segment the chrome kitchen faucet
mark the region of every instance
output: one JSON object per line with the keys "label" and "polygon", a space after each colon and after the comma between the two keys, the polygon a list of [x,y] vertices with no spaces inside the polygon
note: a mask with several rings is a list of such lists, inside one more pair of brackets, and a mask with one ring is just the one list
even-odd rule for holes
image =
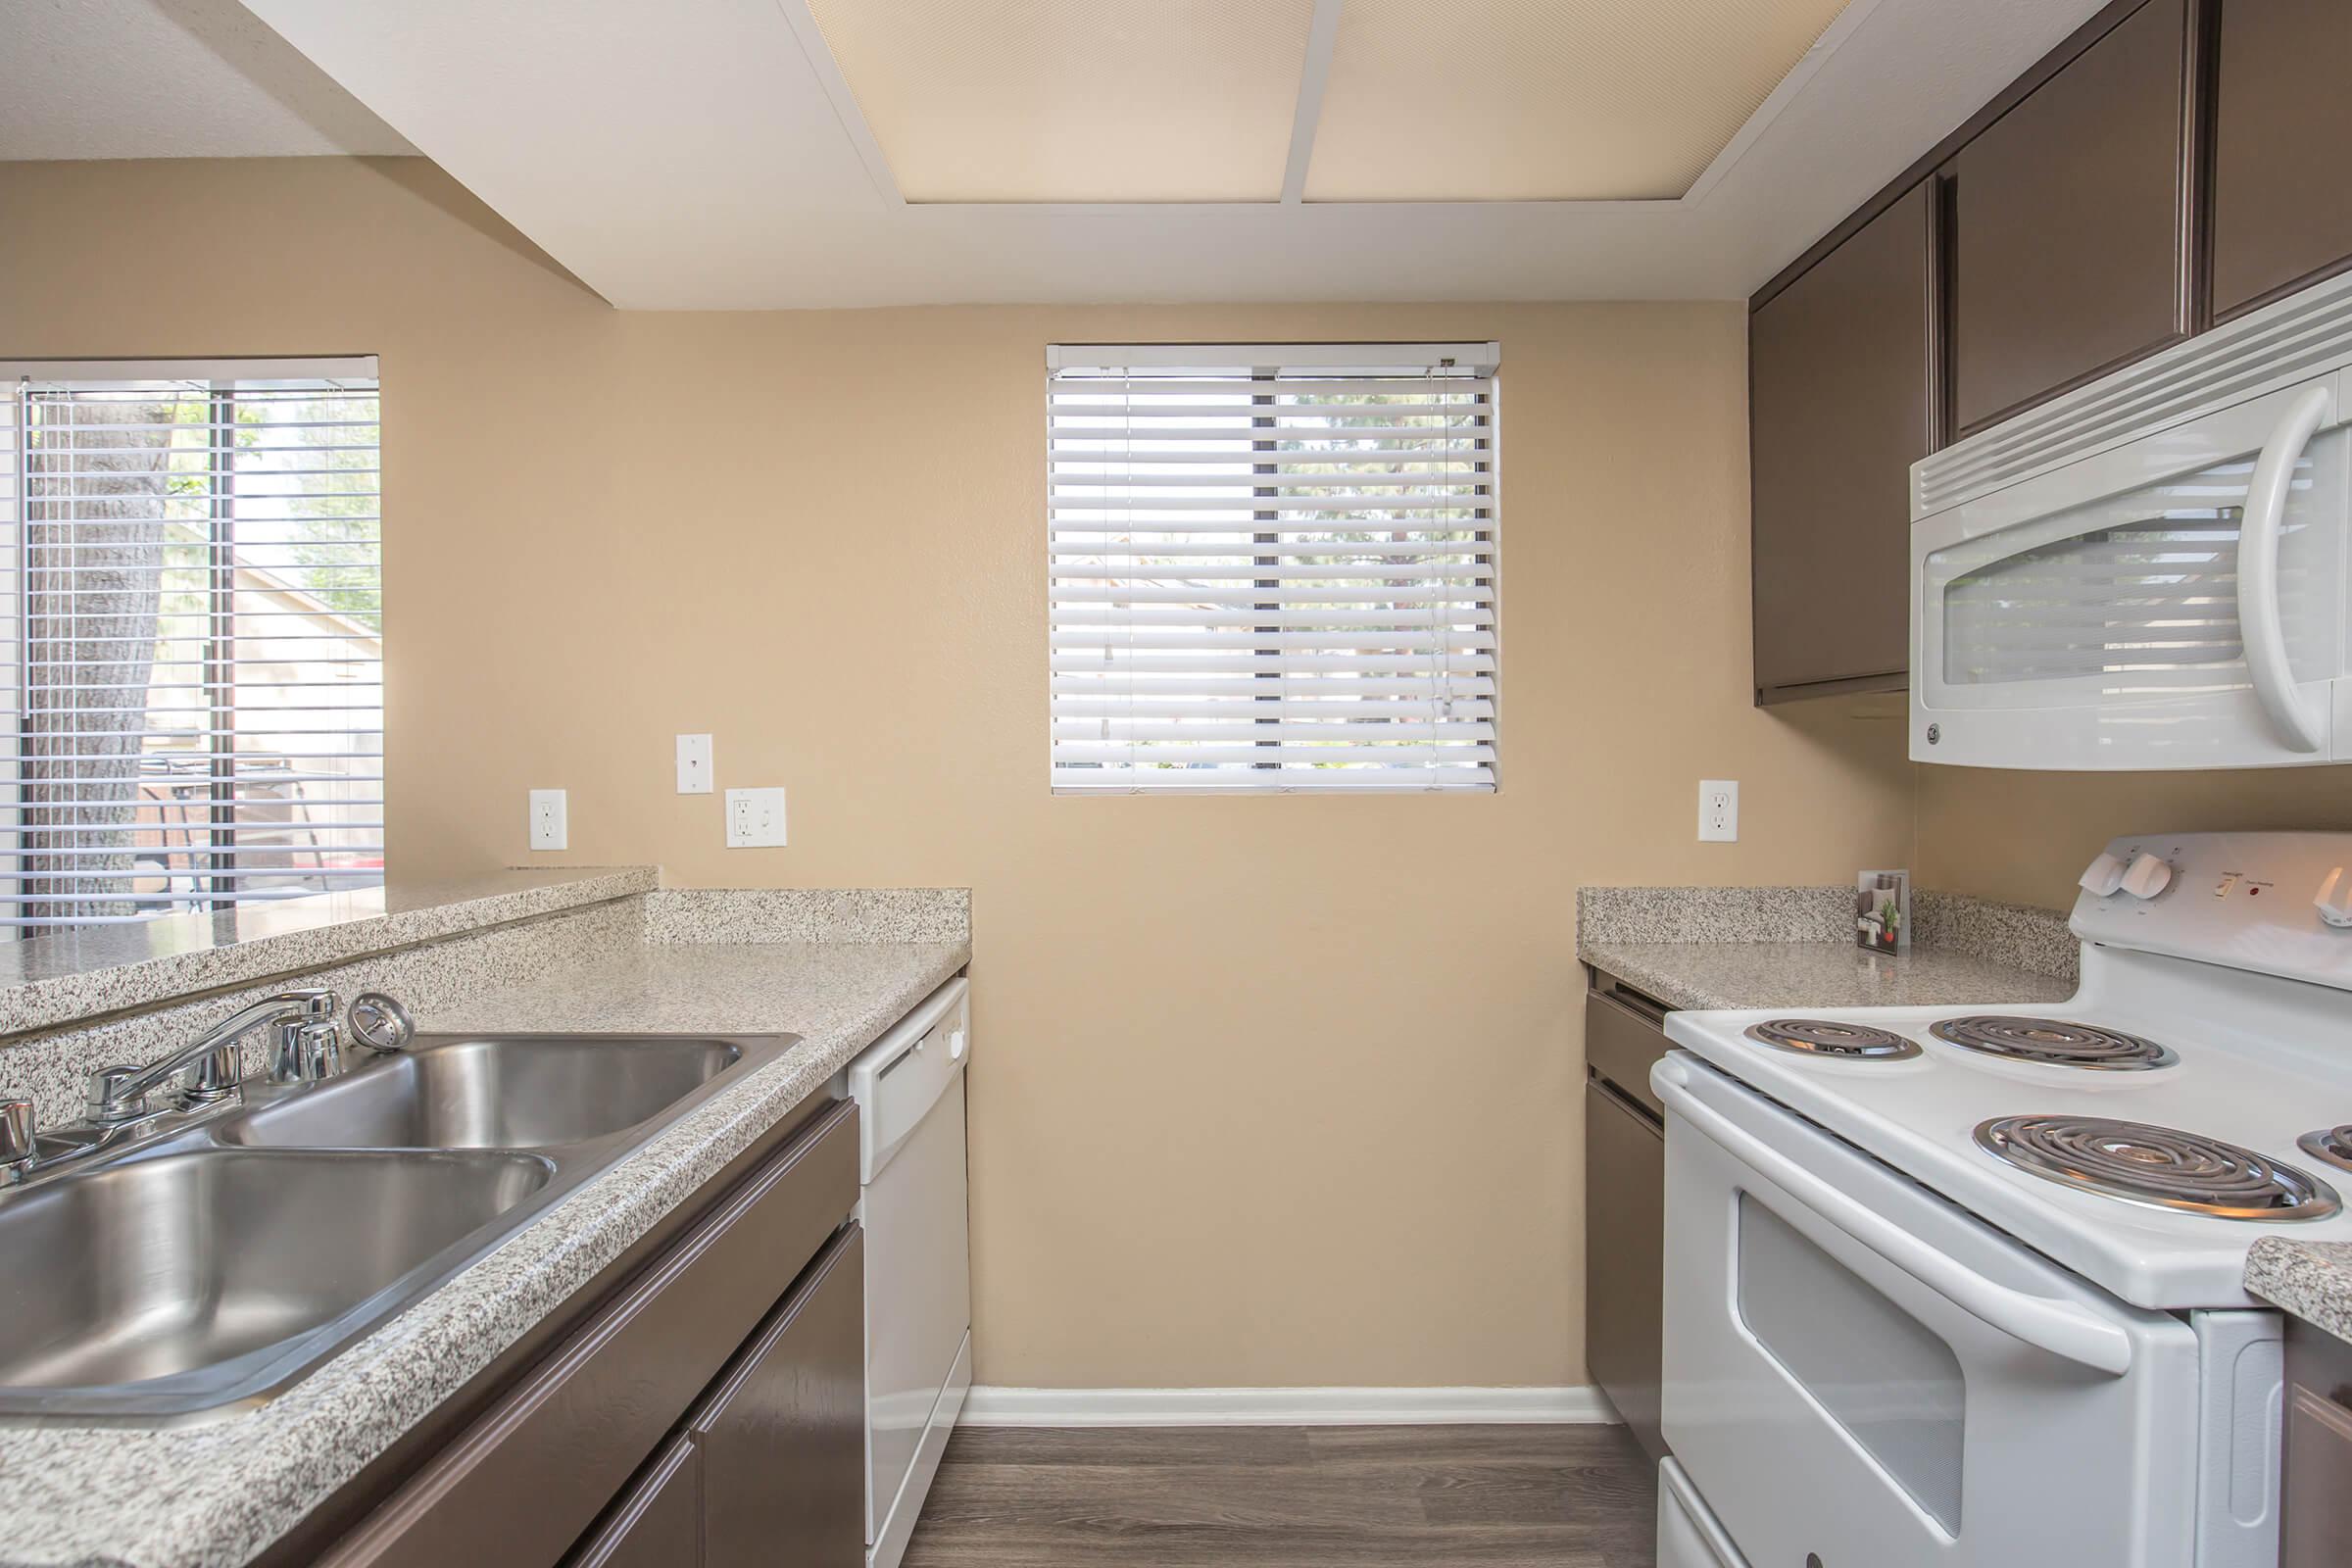
{"label": "chrome kitchen faucet", "polygon": [[[35,1130],[30,1100],[0,1094],[0,1185],[19,1185],[34,1175],[152,1132],[175,1131],[244,1098],[238,1048],[245,1036],[267,1027],[270,1038],[261,1081],[283,1088],[302,1088],[335,1077],[346,1069],[343,1030],[336,1020],[337,996],[329,987],[298,988],[259,1000],[220,1022],[196,1042],[142,1067],[116,1065],[98,1069],[87,1077],[85,1118],[40,1133]],[[414,1035],[406,1007],[386,995],[369,991],[352,1003],[352,1037],[375,1053],[403,1050]],[[190,1080],[173,1102],[158,1107],[149,1102],[154,1092],[184,1073]]]}
{"label": "chrome kitchen faucet", "polygon": [[93,1071],[88,1080],[88,1116],[92,1122],[108,1127],[147,1116],[147,1096],[159,1086],[193,1066],[196,1071],[183,1102],[190,1107],[218,1102],[235,1096],[239,1082],[237,1042],[264,1025],[272,1028],[267,1077],[275,1085],[316,1082],[333,1075],[340,1067],[340,1037],[334,1020],[337,999],[330,988],[307,988],[265,998],[227,1018],[197,1042],[143,1068],[112,1066]]}

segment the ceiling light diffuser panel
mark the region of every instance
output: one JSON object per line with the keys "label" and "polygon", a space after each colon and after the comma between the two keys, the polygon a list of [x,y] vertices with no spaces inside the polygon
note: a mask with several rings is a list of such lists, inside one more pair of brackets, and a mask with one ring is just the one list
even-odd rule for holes
{"label": "ceiling light diffuser panel", "polygon": [[1677,198],[1689,188],[1844,7],[1839,0],[1345,0],[1304,194],[1312,202],[1642,200]]}
{"label": "ceiling light diffuser panel", "polygon": [[808,7],[906,200],[915,203],[1095,203],[1270,202],[1280,198],[1313,7],[1312,0],[808,0]]}

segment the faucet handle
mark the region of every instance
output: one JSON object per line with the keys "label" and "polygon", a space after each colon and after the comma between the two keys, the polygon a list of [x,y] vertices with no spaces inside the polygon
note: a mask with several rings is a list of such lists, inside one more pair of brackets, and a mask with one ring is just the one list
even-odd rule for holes
{"label": "faucet handle", "polygon": [[190,1105],[207,1105],[217,1103],[235,1095],[240,1087],[240,1057],[236,1043],[231,1040],[198,1058],[184,1097]]}
{"label": "faucet handle", "polygon": [[271,1078],[279,1084],[317,1084],[342,1072],[344,1054],[339,1026],[332,1021],[309,1023],[286,1023],[278,1026]]}
{"label": "faucet handle", "polygon": [[135,1119],[146,1112],[146,1097],[144,1093],[126,1096],[123,1092],[125,1087],[141,1075],[142,1069],[126,1064],[118,1064],[97,1069],[90,1073],[87,1082],[87,1105],[89,1120],[103,1125]]}
{"label": "faucet handle", "polygon": [[33,1102],[29,1099],[12,1094],[0,1094],[0,1171],[5,1171],[12,1177],[20,1177],[33,1162],[37,1149]]}

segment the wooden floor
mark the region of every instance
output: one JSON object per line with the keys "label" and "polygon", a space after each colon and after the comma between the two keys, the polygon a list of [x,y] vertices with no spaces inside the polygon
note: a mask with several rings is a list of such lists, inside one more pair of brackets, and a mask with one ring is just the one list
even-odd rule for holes
{"label": "wooden floor", "polygon": [[953,1436],[903,1568],[1075,1568],[1079,1565],[1229,1565],[1233,1568],[1345,1568],[1411,1563],[1487,1565],[1495,1568],[1654,1568],[1653,1470],[1620,1426],[1492,1426],[1458,1427],[1132,1429],[1069,1430],[961,1429]]}

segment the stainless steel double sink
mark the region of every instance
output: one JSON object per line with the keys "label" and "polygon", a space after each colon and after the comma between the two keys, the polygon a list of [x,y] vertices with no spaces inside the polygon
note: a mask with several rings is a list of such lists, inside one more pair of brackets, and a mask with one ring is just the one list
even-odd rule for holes
{"label": "stainless steel double sink", "polygon": [[272,1396],[472,1263],[715,1094],[798,1044],[796,1036],[727,1037],[504,1035],[431,1037],[318,1085],[238,1105],[201,1124],[0,1198],[0,1421],[73,1425],[164,1424],[224,1413]]}

